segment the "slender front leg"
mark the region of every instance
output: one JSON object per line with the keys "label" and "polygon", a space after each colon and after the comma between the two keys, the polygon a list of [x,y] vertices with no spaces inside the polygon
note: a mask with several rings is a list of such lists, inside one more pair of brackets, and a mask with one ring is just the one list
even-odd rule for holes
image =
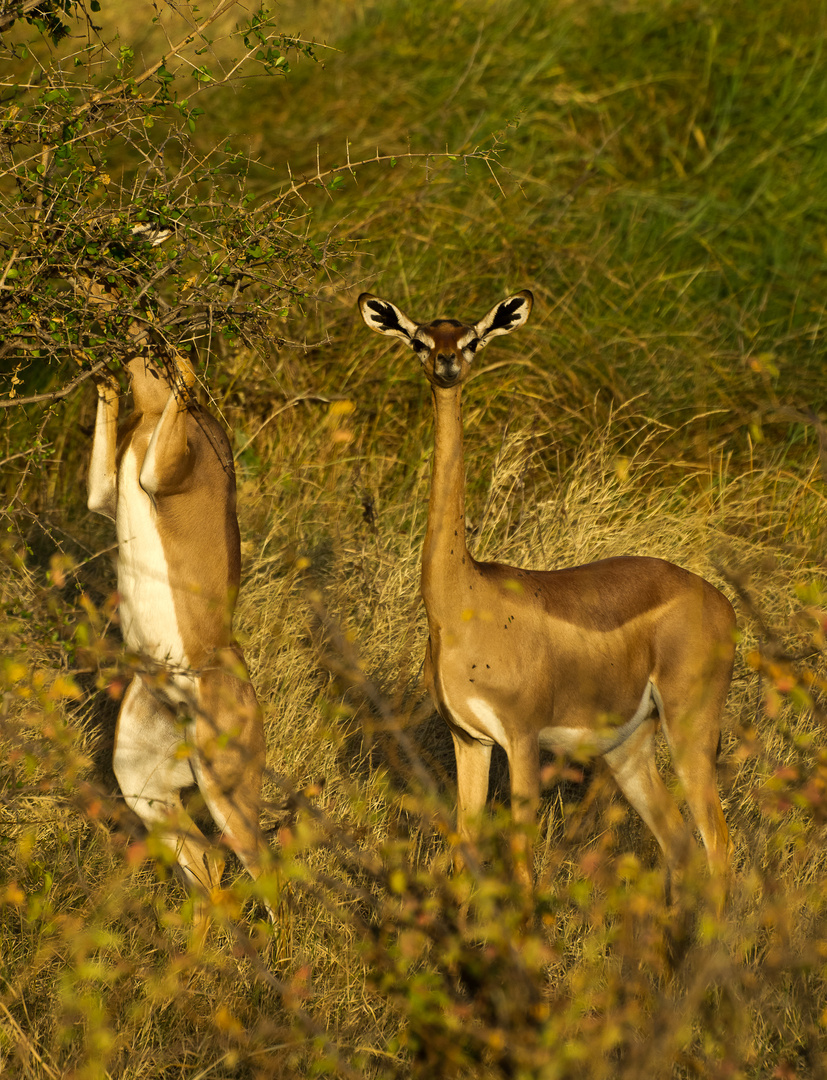
{"label": "slender front leg", "polygon": [[119,402],[119,386],[110,376],[97,382],[98,403],[87,485],[88,494],[87,503],[89,509],[115,520],[117,507],[116,445]]}
{"label": "slender front leg", "polygon": [[187,435],[188,402],[195,375],[191,365],[181,357],[178,365],[180,377],[174,383],[160,419],[155,427],[141,468],[140,481],[142,488],[151,496],[169,494],[179,489],[191,466]]}
{"label": "slender front leg", "polygon": [[[473,823],[481,814],[486,804],[488,790],[490,763],[493,746],[473,739],[466,735],[457,733],[452,729],[452,736],[454,744],[457,770],[458,797],[457,806],[457,831],[463,843],[473,843],[474,836]],[[465,865],[465,861],[460,851],[456,848],[453,859],[455,873],[461,871]]]}
{"label": "slender front leg", "polygon": [[[540,792],[539,759],[539,740],[534,732],[513,741],[508,749],[512,818],[516,826],[530,827],[535,823],[539,804]],[[515,873],[519,881],[528,889],[533,889],[534,873],[533,846],[526,828],[518,828],[512,835],[512,849]]]}

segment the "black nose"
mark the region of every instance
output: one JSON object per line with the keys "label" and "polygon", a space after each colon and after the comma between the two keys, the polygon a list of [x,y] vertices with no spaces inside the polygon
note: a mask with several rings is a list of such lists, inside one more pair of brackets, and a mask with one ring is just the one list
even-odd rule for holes
{"label": "black nose", "polygon": [[435,360],[434,371],[437,378],[448,383],[455,381],[460,372],[460,365],[456,357],[453,353],[446,354],[438,353]]}

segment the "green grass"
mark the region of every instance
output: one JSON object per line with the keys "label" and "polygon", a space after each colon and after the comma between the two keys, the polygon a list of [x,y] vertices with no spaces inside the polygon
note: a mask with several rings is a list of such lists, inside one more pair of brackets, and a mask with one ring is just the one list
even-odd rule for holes
{"label": "green grass", "polygon": [[[308,236],[320,247],[331,233],[353,251],[324,265],[313,298],[273,323],[273,334],[312,347],[211,355],[202,367],[204,390],[236,443],[244,575],[236,622],[266,716],[269,770],[265,821],[286,893],[279,924],[271,931],[237,903],[250,889],[239,876],[202,951],[188,947],[186,896],[167,869],[143,858],[108,766],[116,706],[103,689],[121,661],[103,608],[115,582],[105,554],[112,530],[86,512],[82,484],[94,407],[90,390],[50,410],[8,416],[0,458],[31,444],[42,423],[43,461],[3,470],[7,526],[0,786],[0,1073],[15,1077],[641,1077],[810,1077],[825,1071],[825,759],[823,746],[825,492],[816,422],[824,405],[825,75],[823,3],[665,2],[412,4],[389,2],[284,6],[284,26],[335,44],[322,69],[305,62],[275,87],[258,84],[226,101],[222,125],[202,137],[237,132],[260,160],[252,174],[264,200],[283,177],[335,165],[379,152],[399,154],[398,165],[364,165],[335,192],[306,188]],[[719,783],[736,847],[736,879],[725,919],[716,921],[703,868],[689,876],[687,905],[698,913],[683,962],[671,973],[664,959],[664,930],[681,935],[666,907],[655,844],[596,764],[583,781],[551,760],[537,843],[538,894],[533,912],[510,881],[505,762],[495,759],[494,811],[479,844],[487,862],[474,881],[447,871],[455,777],[450,739],[420,684],[426,630],[417,590],[432,446],[430,394],[411,353],[371,336],[357,318],[354,298],[365,288],[391,298],[414,317],[479,317],[503,294],[528,286],[538,302],[527,328],[489,350],[464,394],[470,541],[479,556],[550,568],[628,552],[661,555],[709,577],[737,603],[741,640],[724,732]],[[402,154],[495,145],[501,164],[405,161]],[[62,588],[45,576],[55,550],[81,564]],[[76,675],[80,696],[63,698],[55,674],[100,664],[101,675]]]}
{"label": "green grass", "polygon": [[[422,192],[401,214],[392,202],[370,234],[371,260],[363,262],[373,288],[390,293],[425,317],[438,312],[472,315],[502,291],[530,284],[539,300],[529,340],[521,342],[520,357],[534,363],[535,371],[513,371],[492,390],[491,408],[501,425],[513,408],[513,390],[549,395],[549,379],[570,410],[589,408],[597,396],[603,422],[611,402],[638,396],[643,415],[677,426],[694,413],[726,409],[705,425],[687,429],[695,445],[728,436],[726,451],[746,454],[769,427],[772,456],[784,442],[808,438],[777,406],[818,405],[823,396],[818,341],[823,185],[812,102],[824,98],[817,65],[817,38],[780,53],[771,26],[747,49],[739,29],[756,13],[734,6],[697,25],[695,9],[617,10],[612,4],[554,14],[539,10],[521,20],[511,5],[494,8],[484,39],[512,47],[485,47],[451,104],[447,128],[434,108],[417,117],[417,136],[437,128],[452,148],[470,147],[458,118],[494,99],[504,112],[485,114],[491,131],[518,115],[521,121],[505,159],[524,191],[499,200],[490,178],[451,178]],[[470,52],[468,19],[456,21],[453,33],[393,23],[403,39],[416,40],[429,60],[417,80],[429,102],[440,102],[454,90],[452,55]],[[389,75],[382,83],[381,116],[398,116],[408,81]],[[525,55],[530,46],[564,72],[544,81]],[[708,148],[730,140],[709,165],[689,132],[706,129]],[[353,76],[342,90],[356,118],[364,107]],[[678,162],[665,133],[679,129],[686,135]],[[362,197],[379,205],[386,174]],[[500,9],[519,29],[509,36],[494,17]],[[360,55],[356,43],[348,49],[348,72],[358,71]],[[340,198],[325,211],[346,221],[347,207]],[[760,105],[769,98],[778,106],[769,119]],[[785,9],[784,25],[795,24],[795,9]],[[433,248],[440,250],[442,267],[433,268]]]}

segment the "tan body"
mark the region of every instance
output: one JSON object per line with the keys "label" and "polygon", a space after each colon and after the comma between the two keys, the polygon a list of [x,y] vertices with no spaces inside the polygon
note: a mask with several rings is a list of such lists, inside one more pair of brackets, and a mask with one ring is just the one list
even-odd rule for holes
{"label": "tan body", "polygon": [[239,583],[240,551],[232,454],[224,430],[209,413],[187,403],[194,374],[187,363],[179,360],[179,379],[174,390],[164,370],[140,356],[127,364],[135,411],[118,429],[118,390],[110,383],[101,382],[88,484],[88,507],[117,521],[120,622],[127,649],[149,661],[149,673],[135,675],[124,696],[117,725],[113,767],[125,799],[149,827],[160,826],[190,884],[208,892],[218,886],[224,861],[186,814],[179,793],[197,783],[226,846],[234,850],[254,877],[261,873],[260,793],[265,747],[261,714],[240,650],[232,636],[232,614]]}
{"label": "tan body", "polygon": [[[405,340],[418,352],[432,389],[436,425],[432,480],[421,584],[430,629],[424,676],[437,708],[452,729],[458,775],[458,831],[465,840],[473,839],[473,819],[485,808],[492,744],[503,746],[509,761],[513,816],[518,823],[534,821],[540,793],[540,748],[603,754],[623,792],[654,833],[672,870],[682,866],[691,841],[679,810],[656,769],[654,739],[657,713],[712,869],[725,875],[731,847],[717,789],[716,766],[721,714],[730,683],[734,652],[735,613],[726,598],[704,579],[663,560],[639,557],[617,558],[557,571],[526,570],[473,560],[465,544],[464,470],[460,394],[476,353],[493,337],[513,331],[527,319],[533,300],[528,292],[509,297],[473,326],[447,320],[418,325],[386,301],[364,294],[358,304],[370,328]],[[516,870],[528,882],[533,875],[528,847]]]}

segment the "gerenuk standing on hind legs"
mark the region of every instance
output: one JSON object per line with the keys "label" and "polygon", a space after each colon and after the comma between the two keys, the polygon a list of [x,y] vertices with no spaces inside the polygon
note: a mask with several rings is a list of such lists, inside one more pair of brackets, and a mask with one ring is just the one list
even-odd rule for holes
{"label": "gerenuk standing on hind legs", "polygon": [[[734,654],[735,615],[729,601],[707,580],[658,558],[620,557],[554,571],[528,570],[473,559],[466,547],[461,389],[483,348],[495,337],[509,333],[526,323],[533,305],[532,293],[523,291],[504,299],[474,325],[451,319],[417,323],[388,301],[363,293],[357,305],[371,330],[400,339],[413,350],[431,387],[435,417],[435,446],[421,582],[429,629],[424,675],[435,705],[450,727],[456,755],[458,782],[458,833],[467,843],[473,840],[472,824],[486,803],[491,752],[495,742],[505,750],[509,764],[513,819],[518,823],[533,823],[540,799],[540,746],[564,752],[587,749],[604,757],[624,794],[655,835],[671,872],[682,869],[693,845],[682,815],[659,775],[655,759],[656,712],[664,731],[675,767],[714,875],[725,883],[732,849],[716,785],[721,716],[731,679]],[[517,855],[515,871],[528,887],[533,883],[533,855],[526,841]]]}
{"label": "gerenuk standing on hind legs", "polygon": [[220,843],[235,852],[254,879],[260,875],[265,851],[259,824],[260,794],[265,755],[262,717],[241,651],[232,635],[232,616],[239,585],[240,551],[233,458],[228,440],[218,421],[191,398],[195,375],[189,362],[179,355],[162,362],[143,349],[126,362],[135,410],[118,428],[119,386],[111,376],[98,382],[98,405],[88,484],[88,507],[116,521],[118,546],[117,563],[120,620],[125,645],[143,667],[134,676],[124,696],[117,723],[113,767],[125,800],[149,828],[159,829],[162,839],[174,852],[187,883],[203,895],[218,889],[224,864],[219,846],[210,844],[186,812],[179,793],[196,783],[220,832]]}

